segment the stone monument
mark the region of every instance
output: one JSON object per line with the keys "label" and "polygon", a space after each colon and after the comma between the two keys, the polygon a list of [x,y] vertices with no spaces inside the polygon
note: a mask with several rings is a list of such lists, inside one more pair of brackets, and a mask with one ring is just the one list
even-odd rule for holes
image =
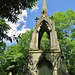
{"label": "stone monument", "polygon": [[[66,69],[66,67],[63,60],[63,56],[61,56],[60,51],[59,42],[57,38],[57,33],[55,29],[55,21],[54,23],[53,18],[55,17],[51,16],[51,20],[49,20],[49,18],[46,5],[46,1],[44,0],[43,0],[43,4],[41,14],[40,21],[38,17],[36,17],[36,23],[34,27],[34,30],[32,34],[32,39],[30,43],[29,55],[28,68],[28,74],[26,75],[69,75]],[[40,50],[40,41],[44,32],[47,32],[48,35],[51,43],[51,47],[50,50],[46,51],[48,50],[42,51],[44,50]]]}

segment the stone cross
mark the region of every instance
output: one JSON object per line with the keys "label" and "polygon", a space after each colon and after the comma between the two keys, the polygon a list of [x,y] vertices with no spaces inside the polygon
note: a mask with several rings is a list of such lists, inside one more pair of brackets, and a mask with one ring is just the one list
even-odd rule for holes
{"label": "stone cross", "polygon": [[52,21],[54,17],[53,16],[52,14],[50,18],[51,18],[51,19]]}
{"label": "stone cross", "polygon": [[39,19],[39,18],[37,16],[35,19],[37,23]]}

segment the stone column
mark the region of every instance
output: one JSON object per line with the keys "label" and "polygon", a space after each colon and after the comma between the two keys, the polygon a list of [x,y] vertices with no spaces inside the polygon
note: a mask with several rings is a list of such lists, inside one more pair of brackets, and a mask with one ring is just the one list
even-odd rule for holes
{"label": "stone column", "polygon": [[36,31],[35,30],[32,34],[32,39],[30,43],[30,50],[38,50],[38,32]]}
{"label": "stone column", "polygon": [[36,48],[38,51],[38,40],[39,36],[38,35],[38,31],[36,31]]}
{"label": "stone column", "polygon": [[53,75],[58,75],[57,72],[57,68],[54,68]]}

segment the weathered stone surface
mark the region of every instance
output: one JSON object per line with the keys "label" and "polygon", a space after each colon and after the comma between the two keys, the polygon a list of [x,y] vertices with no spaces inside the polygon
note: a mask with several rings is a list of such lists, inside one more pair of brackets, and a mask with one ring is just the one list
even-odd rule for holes
{"label": "weathered stone surface", "polygon": [[[57,33],[55,29],[55,21],[54,23],[53,18],[55,17],[51,16],[51,20],[49,20],[49,18],[46,5],[46,1],[44,0],[43,1],[43,5],[41,14],[40,21],[38,21],[39,18],[34,19],[36,20],[36,24],[34,26],[34,30],[32,34],[32,39],[30,43],[30,45],[29,56],[30,56],[28,64],[29,71],[28,75],[68,75],[66,69],[65,65],[62,58],[61,59],[60,51],[59,42],[57,38]],[[48,36],[49,35],[51,42],[51,49],[48,51],[46,51],[40,50],[40,41],[44,32],[47,32]]]}

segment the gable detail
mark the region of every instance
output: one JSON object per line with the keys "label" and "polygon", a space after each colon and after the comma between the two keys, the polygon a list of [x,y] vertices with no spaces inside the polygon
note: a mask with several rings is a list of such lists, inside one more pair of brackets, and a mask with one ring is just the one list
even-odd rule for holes
{"label": "gable detail", "polygon": [[[61,56],[59,44],[59,42],[57,38],[57,33],[55,29],[55,21],[54,23],[53,18],[55,17],[51,16],[51,20],[49,20],[48,12],[47,11],[46,0],[43,0],[43,4],[42,9],[40,20],[38,19],[40,18],[36,17],[36,24],[34,26],[34,30],[32,34],[32,38],[30,44],[29,52],[29,56],[28,59],[29,57],[28,66],[28,71],[27,75],[70,75],[65,71],[67,70],[62,68],[63,65],[65,69],[65,65],[63,64],[63,60]],[[47,32],[48,35],[50,40],[51,47],[48,51],[44,50],[41,50],[40,47],[40,43],[42,36],[44,32]]]}

